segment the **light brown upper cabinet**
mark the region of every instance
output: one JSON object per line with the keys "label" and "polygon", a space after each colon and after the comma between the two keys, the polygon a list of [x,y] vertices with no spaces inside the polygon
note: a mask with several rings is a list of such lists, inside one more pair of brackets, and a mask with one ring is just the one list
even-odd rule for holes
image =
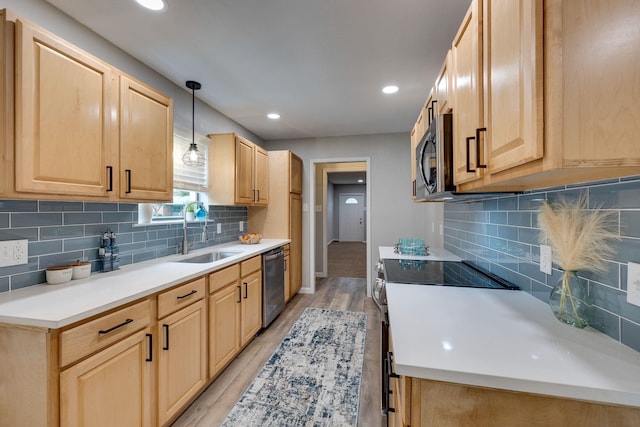
{"label": "light brown upper cabinet", "polygon": [[632,0],[613,1],[601,0],[589,3],[556,0],[519,2],[488,0],[474,0],[454,41],[452,49],[454,70],[454,173],[458,191],[517,191],[640,174],[640,144],[636,141],[640,130],[640,96],[632,88],[636,86],[640,61],[636,22],[640,21],[640,3]]}
{"label": "light brown upper cabinet", "polygon": [[126,76],[121,76],[120,81],[120,197],[141,200],[173,200],[173,103],[172,99]]}
{"label": "light brown upper cabinet", "polygon": [[457,185],[474,182],[471,186],[486,184],[484,177],[543,157],[542,108],[542,72],[543,32],[542,1],[513,2],[509,1],[474,0],[453,43],[452,51],[454,67],[453,89],[455,98],[454,123],[454,180]]}
{"label": "light brown upper cabinet", "polygon": [[116,164],[112,151],[117,144],[118,133],[112,115],[117,109],[118,92],[117,71],[111,67],[59,38],[29,23],[18,19],[15,23],[16,34],[15,151],[15,186],[17,192],[62,194],[106,197],[112,189],[113,181],[111,175]]}
{"label": "light brown upper cabinet", "polygon": [[267,205],[269,197],[268,182],[268,155],[267,151],[248,140],[233,133],[209,135],[211,142],[209,150],[209,198],[211,204],[222,205]]}
{"label": "light brown upper cabinet", "polygon": [[543,154],[542,113],[542,1],[517,2],[507,1],[473,0],[452,46],[453,65],[454,121],[454,182],[460,186],[465,183],[484,184],[483,177],[541,158]]}
{"label": "light brown upper cabinet", "polygon": [[[5,12],[7,20],[3,21],[5,85],[3,89],[6,96],[3,134],[7,136],[3,150],[7,173],[5,188],[0,188],[0,195],[18,198],[29,198],[167,201],[172,199],[172,180],[173,103],[171,99],[129,77],[115,68],[34,24]],[[11,44],[5,41],[15,37],[15,65]],[[15,116],[15,129],[7,127]]]}
{"label": "light brown upper cabinet", "polygon": [[434,91],[434,97],[437,101],[437,107],[433,114],[442,114],[450,112],[452,108],[452,103],[450,98],[452,81],[450,74],[453,68],[452,61],[452,55],[451,50],[449,50],[442,68],[436,80],[433,91]]}

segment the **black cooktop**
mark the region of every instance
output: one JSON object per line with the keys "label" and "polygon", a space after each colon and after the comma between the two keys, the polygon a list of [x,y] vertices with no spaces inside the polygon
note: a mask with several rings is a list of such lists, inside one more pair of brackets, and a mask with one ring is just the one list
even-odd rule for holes
{"label": "black cooktop", "polygon": [[433,285],[465,287],[519,290],[520,288],[503,279],[467,262],[411,260],[397,259],[383,259],[385,282],[425,285]]}

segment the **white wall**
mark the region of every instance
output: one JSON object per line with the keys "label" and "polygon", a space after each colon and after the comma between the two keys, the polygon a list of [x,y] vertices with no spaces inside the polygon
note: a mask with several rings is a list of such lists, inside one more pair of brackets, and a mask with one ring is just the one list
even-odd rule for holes
{"label": "white wall", "polygon": [[[410,140],[408,132],[391,134],[366,135],[326,138],[314,138],[293,140],[265,141],[265,146],[268,150],[289,149],[302,158],[304,163],[303,203],[309,208],[311,187],[309,180],[311,161],[315,159],[335,159],[370,157],[370,175],[367,179],[371,194],[368,206],[371,218],[370,253],[373,264],[378,260],[378,246],[391,245],[395,244],[400,236],[423,237],[428,244],[433,247],[442,246],[440,227],[443,221],[442,203],[413,203],[410,196]],[[309,258],[310,209],[303,211],[303,286],[306,290],[310,289],[309,276],[310,267]]]}
{"label": "white wall", "polygon": [[[0,0],[0,8],[6,8],[88,52],[150,86],[172,97],[174,101],[174,125],[190,130],[192,125],[191,91],[184,86],[184,82],[174,83],[156,72],[122,50],[116,47],[98,35],[52,6],[43,0]],[[195,112],[195,132],[205,135],[212,133],[235,132],[262,146],[263,141],[257,136],[208,105],[196,99]]]}

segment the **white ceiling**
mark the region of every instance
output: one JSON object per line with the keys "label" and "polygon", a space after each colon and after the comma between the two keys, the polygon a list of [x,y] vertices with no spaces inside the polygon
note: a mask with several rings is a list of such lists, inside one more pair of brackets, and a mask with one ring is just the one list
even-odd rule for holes
{"label": "white ceiling", "polygon": [[[399,132],[409,132],[443,63],[447,51],[471,0],[168,0],[167,10],[159,13],[145,10],[132,0],[46,0],[186,90],[185,80],[197,80],[203,86],[196,96],[265,140]],[[387,84],[397,84],[401,90],[393,95],[384,95],[380,89]],[[267,112],[279,112],[281,119],[274,121],[266,118]]]}

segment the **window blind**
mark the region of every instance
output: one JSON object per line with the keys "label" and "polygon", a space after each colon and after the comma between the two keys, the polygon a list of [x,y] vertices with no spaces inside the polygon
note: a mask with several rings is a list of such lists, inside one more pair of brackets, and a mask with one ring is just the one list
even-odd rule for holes
{"label": "window blind", "polygon": [[173,187],[177,189],[181,189],[206,192],[208,181],[208,138],[201,135],[196,134],[195,139],[198,149],[205,157],[205,166],[201,168],[189,167],[182,162],[182,157],[189,147],[191,143],[191,134],[187,136],[184,132],[175,131],[174,136],[173,154],[174,162],[174,182]]}

